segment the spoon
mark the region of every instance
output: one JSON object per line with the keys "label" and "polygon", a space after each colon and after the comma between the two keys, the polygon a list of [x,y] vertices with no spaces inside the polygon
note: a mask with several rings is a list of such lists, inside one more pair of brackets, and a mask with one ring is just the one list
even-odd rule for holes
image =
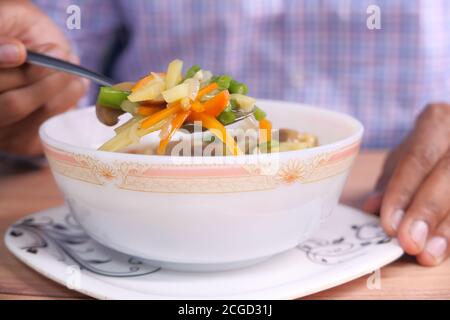
{"label": "spoon", "polygon": [[36,65],[64,72],[73,74],[93,81],[94,82],[104,86],[113,86],[115,81],[103,75],[99,74],[87,69],[77,65],[55,58],[42,54],[27,50],[27,57],[26,61],[30,64]]}
{"label": "spoon", "polygon": [[[83,67],[55,58],[39,53],[27,50],[27,57],[26,61],[30,64],[36,65],[76,75],[90,80],[102,86],[114,86],[116,85],[113,80],[101,74],[92,71]],[[96,114],[99,121],[109,126],[117,124],[119,116],[125,112],[119,110],[97,105],[96,106]],[[244,112],[240,111],[236,112],[236,119],[232,122],[228,123],[227,125],[233,124],[247,118],[253,114],[254,109],[249,112]],[[194,123],[186,123],[181,127],[189,132],[194,132]]]}

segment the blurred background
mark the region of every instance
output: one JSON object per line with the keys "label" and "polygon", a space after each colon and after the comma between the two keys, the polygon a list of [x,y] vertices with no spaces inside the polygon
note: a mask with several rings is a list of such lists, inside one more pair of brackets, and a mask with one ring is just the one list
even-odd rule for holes
{"label": "blurred background", "polygon": [[[130,0],[126,1],[64,0],[57,1],[35,0],[65,32],[86,66],[106,73],[118,81],[134,80],[152,71],[164,70],[168,62],[175,58],[182,58],[187,66],[198,64],[217,73],[226,73],[248,84],[251,95],[260,98],[289,100],[312,104],[352,114],[362,121],[366,128],[364,147],[393,147],[400,141],[412,126],[416,115],[431,101],[450,101],[450,26],[448,22],[450,7],[445,0],[427,1],[391,0],[367,1],[330,0],[314,1],[280,0],[241,1],[168,0],[160,1]],[[71,5],[79,6],[81,18],[80,29],[67,28],[67,8]],[[96,91],[92,88],[89,99],[83,104],[92,103]]]}

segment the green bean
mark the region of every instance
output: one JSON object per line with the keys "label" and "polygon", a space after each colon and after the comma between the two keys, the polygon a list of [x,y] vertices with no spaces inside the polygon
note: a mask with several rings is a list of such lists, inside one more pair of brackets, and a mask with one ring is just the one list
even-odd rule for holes
{"label": "green bean", "polygon": [[246,95],[248,92],[248,86],[235,80],[232,80],[229,85],[228,89],[231,94],[241,94]]}
{"label": "green bean", "polygon": [[231,111],[224,111],[218,116],[218,120],[224,125],[227,125],[235,121],[236,117],[235,113]]}
{"label": "green bean", "polygon": [[210,80],[209,82],[212,83],[217,81],[219,77],[220,76],[214,75],[213,75]]}
{"label": "green bean", "polygon": [[239,106],[236,100],[232,99],[230,101],[230,109],[234,110],[238,110],[239,108]]}
{"label": "green bean", "polygon": [[223,111],[226,112],[230,112],[234,110],[232,106],[231,100],[229,103]]}
{"label": "green bean", "polygon": [[256,106],[253,114],[256,120],[259,121],[265,118],[266,118],[266,113],[261,109],[257,107]]}
{"label": "green bean", "polygon": [[219,89],[225,90],[228,89],[232,80],[232,79],[230,76],[226,75],[221,75],[223,76],[219,76],[214,82],[218,83]]}
{"label": "green bean", "polygon": [[120,106],[124,100],[126,100],[130,92],[121,90],[115,89],[111,87],[102,86],[100,88],[97,100],[97,104],[107,107],[113,108],[121,110]]}

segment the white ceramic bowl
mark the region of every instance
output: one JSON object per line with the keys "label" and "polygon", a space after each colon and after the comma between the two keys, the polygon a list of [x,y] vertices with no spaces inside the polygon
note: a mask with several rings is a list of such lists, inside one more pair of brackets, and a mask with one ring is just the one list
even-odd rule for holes
{"label": "white ceramic bowl", "polygon": [[263,156],[256,161],[254,156],[224,157],[175,157],[139,155],[98,151],[95,149],[114,134],[112,129],[98,123],[93,108],[73,111],[51,118],[42,125],[40,134],[52,172],[74,215],[89,235],[105,246],[152,261],[156,265],[179,270],[213,270],[233,268],[254,263],[294,247],[307,238],[335,208],[348,173],[358,152],[363,130],[361,123],[349,116],[322,109],[293,103],[263,100],[258,103],[269,115],[275,127],[291,128],[318,135],[320,147]]}

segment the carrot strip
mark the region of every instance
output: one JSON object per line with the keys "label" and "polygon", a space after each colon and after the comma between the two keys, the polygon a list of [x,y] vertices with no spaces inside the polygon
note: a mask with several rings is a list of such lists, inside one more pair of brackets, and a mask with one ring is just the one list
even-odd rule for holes
{"label": "carrot strip", "polygon": [[190,110],[188,111],[183,111],[177,114],[175,118],[173,119],[171,124],[171,128],[167,137],[161,140],[157,150],[157,154],[160,155],[164,155],[166,152],[166,150],[168,143],[175,133],[183,124],[190,114],[191,112]]}
{"label": "carrot strip", "polygon": [[208,114],[204,113],[200,113],[192,112],[189,118],[194,121],[202,121],[202,126],[206,128],[219,138],[234,155],[238,155],[242,154],[237,144],[231,135],[228,134],[224,126],[214,117]]}
{"label": "carrot strip", "polygon": [[259,121],[259,137],[260,143],[265,143],[263,142],[271,141],[272,137],[272,123],[266,119],[264,118]]}
{"label": "carrot strip", "polygon": [[177,113],[182,110],[181,105],[179,102],[177,102],[173,104],[164,109],[153,114],[147,118],[141,123],[140,128],[145,129],[149,128],[150,127],[172,115]]}
{"label": "carrot strip", "polygon": [[154,77],[152,74],[141,79],[137,82],[135,84],[131,89],[132,94],[141,88],[146,84],[155,78]]}
{"label": "carrot strip", "polygon": [[228,91],[224,90],[225,91],[222,91],[212,98],[204,103],[203,105],[205,109],[205,112],[210,115],[216,117],[222,113],[229,103],[230,95]]}
{"label": "carrot strip", "polygon": [[192,111],[197,112],[201,112],[205,111],[205,108],[203,104],[196,100],[197,101],[194,101],[191,105],[191,107]]}
{"label": "carrot strip", "polygon": [[[131,89],[132,94],[141,88],[152,80],[154,79],[154,75],[152,74],[149,75],[144,77],[139,80],[135,84]],[[162,76],[165,74],[163,73],[157,73],[157,74]]]}
{"label": "carrot strip", "polygon": [[206,86],[200,90],[199,91],[197,95],[196,99],[199,100],[205,95],[209,93],[218,88],[218,84],[214,82]]}
{"label": "carrot strip", "polygon": [[137,113],[142,116],[149,116],[156,113],[162,110],[160,107],[152,106],[139,106],[137,110]]}

